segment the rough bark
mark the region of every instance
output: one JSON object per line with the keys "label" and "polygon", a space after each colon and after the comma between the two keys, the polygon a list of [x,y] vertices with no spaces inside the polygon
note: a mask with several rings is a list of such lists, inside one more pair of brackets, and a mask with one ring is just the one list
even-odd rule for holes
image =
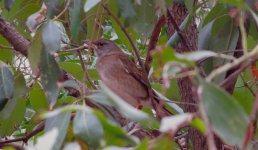
{"label": "rough bark", "polygon": [[[188,14],[186,7],[183,4],[175,3],[169,8],[168,7],[167,16],[167,33],[168,37],[170,37],[175,33],[176,29],[175,28],[175,24],[180,27],[180,25]],[[184,52],[195,51],[197,48],[197,32],[196,25],[194,21],[194,17],[193,20],[189,27],[182,32],[183,37],[180,36],[180,38],[184,38],[184,43],[182,39],[180,41],[175,48],[176,51],[180,53]],[[193,89],[196,89],[190,78],[187,77],[185,78],[178,79],[178,83],[180,90],[182,101],[185,103],[198,103],[198,101],[197,97],[194,93]],[[193,147],[193,149],[198,150],[202,149],[203,150],[208,149],[207,146],[205,137],[197,130],[193,128],[190,128],[189,131],[188,138],[192,141]],[[183,109],[187,112],[196,112],[197,108],[191,105],[185,105]]]}
{"label": "rough bark", "polygon": [[22,35],[18,33],[15,27],[10,23],[6,21],[0,16],[0,34],[13,46],[14,50],[18,51],[19,52],[25,56],[27,56],[27,49],[30,43],[27,39],[25,39]]}

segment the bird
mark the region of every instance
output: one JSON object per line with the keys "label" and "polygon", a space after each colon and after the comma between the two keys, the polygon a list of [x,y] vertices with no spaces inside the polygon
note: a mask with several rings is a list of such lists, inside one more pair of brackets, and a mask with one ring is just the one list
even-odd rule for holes
{"label": "bird", "polygon": [[[91,45],[93,45],[93,50],[95,51],[97,58],[96,64],[96,68],[102,82],[117,95],[134,107],[140,109],[144,107],[149,107],[155,109],[159,109],[159,103],[157,99],[153,102],[150,95],[148,87],[148,83],[149,81],[147,77],[144,73],[142,69],[139,69],[133,61],[111,40],[105,39],[102,38],[91,42]],[[161,117],[167,116],[172,114],[168,110],[161,106],[161,110],[155,110],[160,118]]]}

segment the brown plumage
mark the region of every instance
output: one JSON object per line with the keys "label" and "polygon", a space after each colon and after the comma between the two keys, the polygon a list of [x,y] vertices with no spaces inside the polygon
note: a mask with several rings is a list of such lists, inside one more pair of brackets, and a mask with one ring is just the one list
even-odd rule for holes
{"label": "brown plumage", "polygon": [[[101,39],[91,42],[95,45],[94,49],[97,55],[97,60],[96,67],[98,72],[103,83],[110,88],[113,92],[119,96],[128,103],[137,108],[141,108],[142,106],[153,107],[153,103],[151,103],[151,99],[149,95],[147,86],[148,80],[146,76],[144,76],[142,71],[136,67],[136,65],[129,59],[127,55],[123,53],[121,49],[113,42],[109,40],[105,39]],[[161,116],[168,115],[167,109],[166,112],[161,112]],[[156,106],[159,103],[156,101]]]}

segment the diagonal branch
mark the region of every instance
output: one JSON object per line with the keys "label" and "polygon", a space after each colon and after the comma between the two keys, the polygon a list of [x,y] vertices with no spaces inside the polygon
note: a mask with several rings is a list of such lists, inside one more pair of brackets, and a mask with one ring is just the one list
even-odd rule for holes
{"label": "diagonal branch", "polygon": [[36,128],[30,133],[22,137],[14,139],[2,141],[0,141],[0,147],[3,145],[10,143],[22,141],[25,143],[27,143],[29,139],[37,134],[43,130],[45,126],[45,122],[41,122],[37,127],[36,125]]}
{"label": "diagonal branch", "polygon": [[10,23],[6,21],[0,16],[0,33],[13,47],[15,51],[19,52],[25,56],[27,56],[27,50],[30,43],[27,39],[26,39],[19,33],[17,31],[14,26]]}
{"label": "diagonal branch", "polygon": [[146,70],[149,70],[149,64],[150,64],[152,60],[151,55],[152,50],[155,49],[156,46],[158,41],[159,35],[161,31],[162,26],[164,26],[166,22],[166,19],[164,15],[162,16],[161,16],[155,25],[154,29],[153,29],[152,33],[148,47],[147,54],[145,61],[145,66]]}

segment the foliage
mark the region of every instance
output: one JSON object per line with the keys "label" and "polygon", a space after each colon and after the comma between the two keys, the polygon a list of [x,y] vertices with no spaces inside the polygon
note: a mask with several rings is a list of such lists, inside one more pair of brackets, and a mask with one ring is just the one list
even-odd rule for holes
{"label": "foliage", "polygon": [[[155,149],[178,149],[184,147],[191,148],[191,141],[186,141],[182,145],[179,141],[186,138],[189,126],[196,128],[207,138],[209,148],[212,149],[213,136],[218,136],[226,145],[243,149],[254,147],[257,141],[256,128],[256,122],[258,110],[257,83],[258,78],[256,64],[258,57],[258,28],[257,2],[232,0],[212,1],[198,1],[195,5],[193,1],[147,0],[24,0],[3,0],[1,4],[1,17],[12,24],[22,37],[30,41],[30,45],[27,48],[28,56],[22,56],[5,37],[0,37],[0,148],[8,149],[8,143],[13,143],[15,148],[23,145],[18,142],[21,141],[29,144],[25,145],[26,149],[47,149],[51,150],[62,149],[68,150],[73,149],[124,149],[131,148],[136,150]],[[149,78],[152,87],[164,101],[166,108],[174,114],[159,120],[150,108],[139,110],[126,103],[101,82],[95,67],[96,61],[96,56],[91,50],[86,48],[84,40],[93,40],[99,38],[105,38],[113,40],[132,60],[137,61],[133,49],[135,44],[142,60],[150,53],[153,60],[150,66]],[[155,24],[162,15],[166,16],[167,8],[177,2],[187,8],[188,14],[178,26],[181,32],[175,31],[174,35],[167,37],[165,25],[158,34],[158,43],[154,50],[148,49],[148,45],[152,42],[151,36],[156,30]],[[176,46],[193,20],[197,25],[197,51],[181,53],[176,53]],[[199,100],[199,104],[188,104],[181,100],[182,90],[175,80],[189,77],[195,86],[195,94]],[[184,112],[184,105],[198,105],[198,114]],[[114,107],[127,122],[122,125],[121,120],[113,111]],[[233,85],[233,91],[229,92],[227,88],[231,80],[237,80]],[[150,136],[141,137],[140,130]],[[236,74],[229,74],[229,70],[235,70]],[[241,50],[243,54],[239,56],[235,54]],[[153,132],[160,132],[158,136],[154,136]],[[129,33],[129,37],[125,34],[124,29]],[[14,143],[9,139],[17,139]]]}

